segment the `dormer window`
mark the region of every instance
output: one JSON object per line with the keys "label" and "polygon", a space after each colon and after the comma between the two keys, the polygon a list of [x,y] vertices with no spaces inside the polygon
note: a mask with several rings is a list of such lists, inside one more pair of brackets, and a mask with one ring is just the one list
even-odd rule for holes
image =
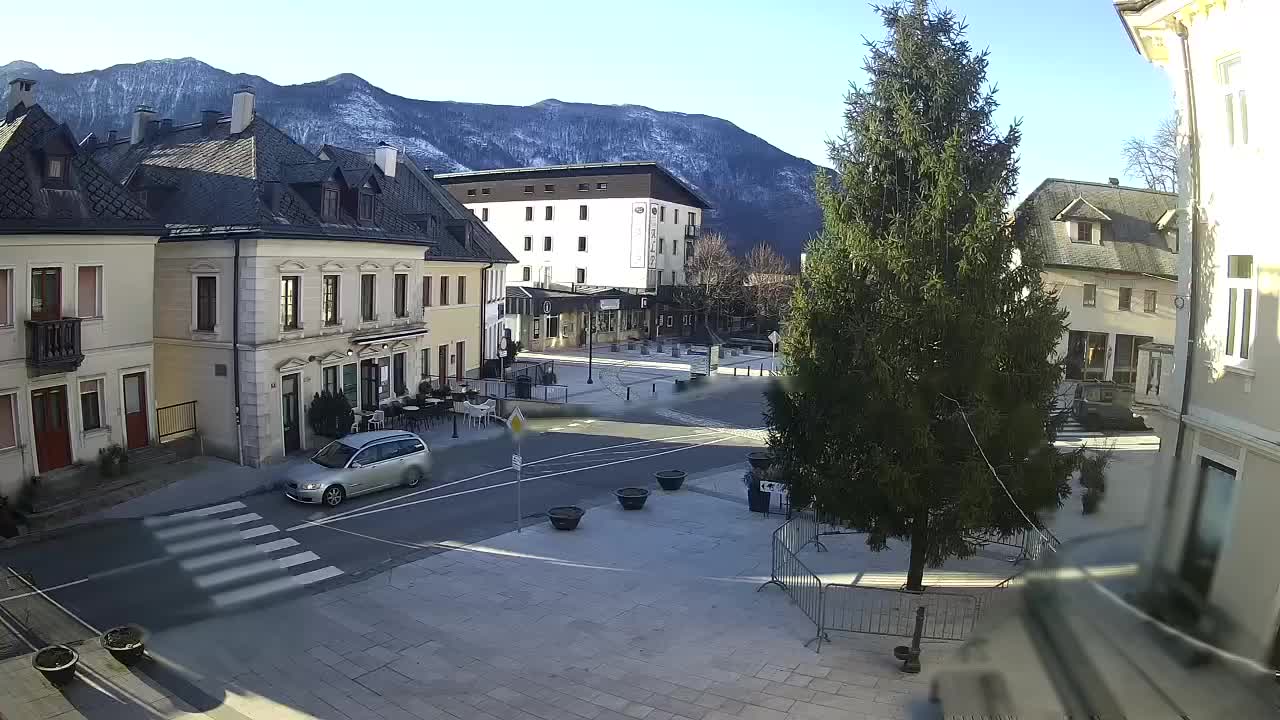
{"label": "dormer window", "polygon": [[375,201],[375,196],[369,192],[361,192],[359,196],[358,205],[358,216],[361,221],[372,221],[374,217]]}
{"label": "dormer window", "polygon": [[335,187],[324,186],[321,191],[321,219],[324,221],[337,221],[339,218],[340,196],[339,190]]}
{"label": "dormer window", "polygon": [[1094,225],[1092,222],[1080,221],[1074,221],[1075,231],[1072,241],[1079,243],[1093,244]]}
{"label": "dormer window", "polygon": [[55,188],[65,188],[67,183],[68,161],[68,157],[64,155],[48,155],[46,159],[45,170],[45,186]]}

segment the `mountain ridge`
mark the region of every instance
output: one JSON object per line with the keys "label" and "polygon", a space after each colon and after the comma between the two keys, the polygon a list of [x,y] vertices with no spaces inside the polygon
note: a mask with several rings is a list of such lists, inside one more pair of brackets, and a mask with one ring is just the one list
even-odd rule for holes
{"label": "mountain ridge", "polygon": [[254,86],[258,111],[275,125],[312,148],[328,142],[365,150],[384,140],[402,147],[420,163],[440,172],[515,167],[654,159],[712,201],[715,206],[706,222],[725,233],[740,254],[756,242],[768,241],[793,261],[821,222],[812,185],[817,166],[783,151],[725,119],[703,114],[663,111],[635,104],[603,105],[548,98],[527,106],[416,99],[394,94],[351,72],[295,85],[278,85],[255,74],[227,72],[191,57],[123,63],[96,70],[63,74],[20,59],[0,66],[0,83],[24,76],[37,81],[36,100],[81,137],[92,131],[102,137],[109,128],[126,134],[134,107],[150,104],[160,116],[179,123],[197,120],[202,109],[229,112],[231,92],[243,84]]}

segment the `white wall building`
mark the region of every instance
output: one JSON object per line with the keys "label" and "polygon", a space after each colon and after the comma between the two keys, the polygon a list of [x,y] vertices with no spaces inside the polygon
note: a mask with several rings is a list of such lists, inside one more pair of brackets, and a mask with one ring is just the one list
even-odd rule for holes
{"label": "white wall building", "polygon": [[654,290],[657,286],[685,284],[685,259],[691,256],[708,203],[688,186],[654,162],[625,162],[494,170],[436,175],[437,179],[500,239],[518,261],[506,271],[506,282],[513,285],[612,287],[636,291]]}

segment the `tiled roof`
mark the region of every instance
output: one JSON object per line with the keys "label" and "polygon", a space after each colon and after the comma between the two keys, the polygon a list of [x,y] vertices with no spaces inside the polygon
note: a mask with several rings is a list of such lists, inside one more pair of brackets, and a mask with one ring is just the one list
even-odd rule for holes
{"label": "tiled roof", "polygon": [[[1166,213],[1177,207],[1177,196],[1169,193],[1104,184],[1050,178],[1041,183],[1023,202],[1019,209],[1028,212],[1027,230],[1030,238],[1043,252],[1044,264],[1103,270],[1139,273],[1173,277],[1178,271],[1172,227],[1167,235],[1156,227]],[[1071,242],[1068,223],[1058,219],[1068,209],[1073,218],[1087,212],[1081,219],[1091,219],[1102,224],[1102,241],[1100,245]],[[1093,216],[1095,211],[1102,213],[1108,220]]]}
{"label": "tiled roof", "polygon": [[[321,148],[320,155],[330,158],[346,173],[373,172],[381,185],[383,201],[405,218],[415,221],[421,232],[426,234],[438,245],[433,255],[443,258],[472,258],[490,260],[497,263],[515,263],[516,259],[495,236],[446,190],[420,169],[402,153],[397,154],[396,176],[388,178],[374,163],[370,155],[332,145],[326,145]],[[446,229],[449,222],[465,222],[471,225],[472,247],[465,247]],[[439,220],[434,225],[428,221],[429,216]]]}
{"label": "tiled roof", "polygon": [[[258,114],[242,132],[232,135],[227,117],[208,128],[198,123],[179,127],[132,146],[127,138],[99,149],[97,155],[118,181],[148,184],[152,173],[162,172],[175,189],[164,191],[154,204],[153,212],[170,227],[171,234],[210,234],[234,228],[288,236],[361,239],[432,244],[416,224],[399,213],[388,202],[378,202],[372,221],[359,221],[344,209],[338,221],[321,221],[317,207],[306,199],[298,187],[327,180],[341,164],[317,157]],[[353,187],[359,187],[361,173],[355,173],[356,180],[342,176]]]}
{"label": "tiled roof", "polygon": [[[10,120],[0,123],[0,231],[100,231],[160,234],[158,224],[89,155],[76,144],[67,127],[59,124],[37,104]],[[62,189],[40,187],[43,168],[36,165],[39,155],[52,142],[69,154],[68,188]]]}

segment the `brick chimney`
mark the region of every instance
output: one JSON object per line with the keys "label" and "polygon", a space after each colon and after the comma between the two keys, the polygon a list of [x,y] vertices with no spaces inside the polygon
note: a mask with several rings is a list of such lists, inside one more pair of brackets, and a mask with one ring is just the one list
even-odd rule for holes
{"label": "brick chimney", "polygon": [[375,164],[383,173],[387,177],[395,177],[398,155],[397,149],[393,146],[385,142],[379,142],[375,150]]}
{"label": "brick chimney", "polygon": [[147,105],[140,105],[134,110],[132,121],[130,139],[130,144],[135,145],[140,144],[147,136],[147,127],[156,113],[152,107]]}
{"label": "brick chimney", "polygon": [[243,85],[233,94],[230,131],[233,135],[242,132],[252,122],[255,112],[255,94],[252,86]]}
{"label": "brick chimney", "polygon": [[160,131],[163,133],[168,133],[172,132],[174,121],[170,118],[166,118],[161,120],[160,125]]}

